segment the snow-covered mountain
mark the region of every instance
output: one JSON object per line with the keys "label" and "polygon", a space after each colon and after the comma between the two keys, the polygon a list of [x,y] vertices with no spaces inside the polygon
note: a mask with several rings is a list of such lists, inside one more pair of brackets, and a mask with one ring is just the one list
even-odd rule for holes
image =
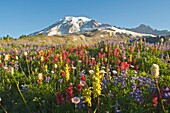
{"label": "snow-covered mountain", "polygon": [[84,17],[79,17],[67,16],[65,17],[54,24],[44,29],[34,33],[30,34],[30,36],[41,34],[49,36],[58,35],[66,34],[79,33],[83,33],[88,31],[99,30],[100,30],[112,33],[114,36],[117,33],[125,34],[135,36],[153,36],[155,35],[148,34],[138,33],[124,29],[122,29],[115,27],[111,25],[105,24],[100,23],[95,20]]}

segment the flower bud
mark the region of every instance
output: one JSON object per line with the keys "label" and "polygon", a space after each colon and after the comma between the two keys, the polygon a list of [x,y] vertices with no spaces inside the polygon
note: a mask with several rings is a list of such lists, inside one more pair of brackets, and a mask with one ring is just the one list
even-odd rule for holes
{"label": "flower bud", "polygon": [[15,59],[18,60],[18,56],[16,56]]}
{"label": "flower bud", "polygon": [[11,72],[12,76],[14,73],[14,69],[15,68],[11,67]]}
{"label": "flower bud", "polygon": [[26,52],[24,52],[24,56],[27,56],[29,54]]}
{"label": "flower bud", "polygon": [[5,56],[4,60],[7,61],[9,60],[9,55],[8,54],[6,55]]}
{"label": "flower bud", "polygon": [[42,55],[41,57],[41,62],[45,61],[44,60],[44,57]]}
{"label": "flower bud", "polygon": [[38,80],[42,81],[44,79],[42,73],[39,73],[38,76]]}
{"label": "flower bud", "polygon": [[160,77],[159,76],[159,66],[157,64],[153,64],[151,68],[151,74],[156,78]]}
{"label": "flower bud", "polygon": [[57,64],[54,64],[54,68],[56,69],[58,67]]}

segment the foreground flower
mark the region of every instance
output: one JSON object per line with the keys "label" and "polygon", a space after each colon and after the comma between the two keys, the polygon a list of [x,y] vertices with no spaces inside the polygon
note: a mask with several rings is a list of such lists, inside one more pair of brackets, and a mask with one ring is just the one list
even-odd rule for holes
{"label": "foreground flower", "polygon": [[67,101],[71,101],[72,97],[74,96],[73,91],[73,86],[71,82],[68,88],[67,87],[66,95]]}
{"label": "foreground flower", "polygon": [[81,91],[81,87],[82,87],[80,83],[79,85],[78,83],[77,88],[78,93],[82,92]]}
{"label": "foreground flower", "polygon": [[81,79],[80,84],[81,86],[85,86],[86,84],[86,82],[82,80]]}
{"label": "foreground flower", "polygon": [[29,55],[28,54],[25,50],[24,55],[25,56]]}
{"label": "foreground flower", "polygon": [[81,76],[81,80],[83,81],[87,81],[86,80],[85,76]]}
{"label": "foreground flower", "polygon": [[84,93],[85,101],[83,102],[87,102],[87,104],[90,108],[92,105],[91,100],[91,96],[92,90],[91,92],[91,87],[88,88],[87,86],[84,90]]}
{"label": "foreground flower", "polygon": [[39,73],[38,76],[38,80],[42,81],[44,79],[42,73]]}
{"label": "foreground flower", "polygon": [[95,73],[94,72],[93,70],[89,70],[89,72],[91,75]]}
{"label": "foreground flower", "polygon": [[70,78],[69,68],[68,64],[66,64],[65,71],[65,78],[67,82]]}
{"label": "foreground flower", "polygon": [[14,73],[14,68],[12,66],[10,70],[12,70],[10,72],[12,76]]}
{"label": "foreground flower", "polygon": [[113,74],[117,74],[117,71],[115,70],[112,71]]}
{"label": "foreground flower", "polygon": [[77,104],[80,102],[80,98],[78,97],[74,97],[71,99],[72,103]]}
{"label": "foreground flower", "polygon": [[57,95],[56,93],[56,98],[57,104],[61,105],[62,104],[64,103],[64,98],[62,93],[58,93]]}
{"label": "foreground flower", "polygon": [[[96,72],[94,77],[93,75],[92,82],[93,90],[93,94],[94,98],[95,98],[101,95],[101,89],[102,91],[101,86],[101,78],[104,76],[100,75],[100,73],[99,68],[97,64],[96,68]],[[104,75],[104,74],[103,73],[103,75]]]}
{"label": "foreground flower", "polygon": [[156,107],[157,107],[158,103],[158,96],[154,94],[153,93],[152,98],[153,106]]}
{"label": "foreground flower", "polygon": [[151,68],[151,72],[152,76],[154,76],[156,78],[160,77],[159,76],[159,66],[157,64],[153,64]]}
{"label": "foreground flower", "polygon": [[4,60],[7,61],[8,61],[10,57],[8,53],[7,56],[6,54]]}

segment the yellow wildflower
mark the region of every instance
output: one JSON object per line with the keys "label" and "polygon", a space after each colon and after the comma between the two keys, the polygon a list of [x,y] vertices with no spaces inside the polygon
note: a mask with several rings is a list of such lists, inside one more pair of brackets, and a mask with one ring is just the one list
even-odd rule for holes
{"label": "yellow wildflower", "polygon": [[91,90],[90,91],[91,87],[86,87],[83,92],[84,93],[85,101],[83,102],[87,102],[87,105],[91,107],[92,106],[91,99],[91,95],[92,91]]}
{"label": "yellow wildflower", "polygon": [[45,72],[48,72],[48,65],[45,65],[44,68],[45,68]]}
{"label": "yellow wildflower", "polygon": [[132,54],[130,54],[129,59],[131,63],[132,61]]}
{"label": "yellow wildflower", "polygon": [[42,55],[41,57],[41,62],[45,61],[44,60],[44,57]]}
{"label": "yellow wildflower", "polygon": [[68,64],[66,64],[65,71],[66,75],[65,76],[66,81],[68,81],[70,78],[69,68]]}
{"label": "yellow wildflower", "polygon": [[103,78],[104,74],[102,70],[100,73],[99,68],[97,64],[96,69],[95,76],[93,76],[92,80],[93,92],[94,98],[99,97],[97,96],[101,95],[101,89],[102,91],[101,86],[101,81],[100,83],[102,76]]}

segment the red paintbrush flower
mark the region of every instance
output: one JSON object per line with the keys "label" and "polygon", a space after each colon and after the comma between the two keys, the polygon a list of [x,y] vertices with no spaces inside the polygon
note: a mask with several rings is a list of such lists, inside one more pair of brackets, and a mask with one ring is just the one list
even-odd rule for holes
{"label": "red paintbrush flower", "polygon": [[81,80],[83,81],[87,81],[86,80],[85,76],[81,76]]}
{"label": "red paintbrush flower", "polygon": [[73,92],[73,88],[72,90],[73,86],[71,82],[68,88],[67,87],[66,95],[67,101],[69,101],[70,102],[72,97],[74,96]]}
{"label": "red paintbrush flower", "polygon": [[81,91],[81,87],[82,87],[80,83],[79,85],[78,83],[77,88],[78,93],[82,92]]}
{"label": "red paintbrush flower", "polygon": [[46,56],[45,61],[48,62],[48,58]]}
{"label": "red paintbrush flower", "polygon": [[133,52],[134,50],[133,46],[130,46],[130,51]]}
{"label": "red paintbrush flower", "polygon": [[62,104],[64,103],[64,98],[62,93],[57,93],[56,96],[56,100],[57,104],[61,105]]}
{"label": "red paintbrush flower", "polygon": [[156,107],[157,107],[158,101],[158,96],[154,94],[153,93],[152,98],[153,106]]}
{"label": "red paintbrush flower", "polygon": [[129,68],[129,64],[126,63],[128,62],[121,62],[121,66],[120,64],[121,70],[124,70]]}
{"label": "red paintbrush flower", "polygon": [[98,57],[99,59],[103,57],[102,56],[101,53],[98,53]]}
{"label": "red paintbrush flower", "polygon": [[118,64],[120,64],[121,62],[118,58],[116,62]]}
{"label": "red paintbrush flower", "polygon": [[136,60],[134,58],[133,63],[136,64]]}
{"label": "red paintbrush flower", "polygon": [[67,74],[63,71],[62,70],[61,74],[63,77]]}
{"label": "red paintbrush flower", "polygon": [[138,67],[139,68],[137,64],[135,67],[137,71]]}

